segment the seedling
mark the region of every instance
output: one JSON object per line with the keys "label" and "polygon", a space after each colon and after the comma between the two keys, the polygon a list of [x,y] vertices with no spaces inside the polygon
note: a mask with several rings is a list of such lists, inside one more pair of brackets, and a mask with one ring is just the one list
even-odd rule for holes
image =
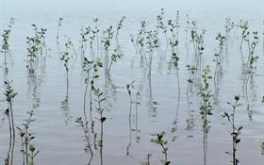
{"label": "seedling", "polygon": [[241,135],[241,131],[243,127],[244,126],[237,126],[235,119],[236,117],[236,112],[237,108],[239,105],[240,95],[239,97],[238,95],[234,97],[235,102],[233,104],[229,102],[227,104],[231,106],[232,108],[232,112],[230,113],[225,112],[223,116],[223,117],[227,119],[228,122],[231,127],[231,130],[229,132],[232,138],[232,152],[225,152],[228,154],[232,156],[232,161],[233,165],[238,165],[239,161],[239,159],[237,157],[237,145],[240,143],[241,139],[239,137],[240,133]]}
{"label": "seedling", "polygon": [[18,129],[21,140],[21,147],[22,147],[20,151],[22,152],[23,158],[23,165],[32,165],[36,164],[34,162],[35,157],[38,155],[39,151],[35,149],[37,148],[36,147],[32,142],[32,140],[36,138],[35,137],[32,132],[29,131],[29,130],[31,123],[35,121],[36,119],[33,118],[33,117],[35,113],[33,109],[32,111],[28,112],[29,117],[26,121],[26,122],[22,124],[23,126],[22,128],[18,127],[16,128]]}
{"label": "seedling", "polygon": [[7,116],[9,125],[9,137],[10,135],[9,142],[9,147],[8,154],[6,160],[5,159],[6,164],[11,165],[13,164],[13,157],[15,141],[15,127],[13,111],[13,101],[15,97],[17,94],[14,90],[12,86],[11,85],[12,82],[10,81],[4,81],[6,88],[4,95],[5,94],[6,99],[7,103],[7,107],[5,111],[5,115]]}
{"label": "seedling", "polygon": [[226,23],[224,27],[225,27],[226,35],[225,33],[225,38],[228,39],[230,38],[230,34],[231,30],[235,27],[235,25],[233,21],[229,16],[227,19],[226,17]]}
{"label": "seedling", "polygon": [[216,39],[218,42],[218,48],[216,53],[214,54],[215,58],[213,61],[215,62],[214,80],[215,90],[215,96],[218,96],[218,83],[219,79],[222,74],[223,64],[223,51],[224,45],[226,41],[226,37],[222,35],[220,34],[222,33],[218,33],[217,37],[216,35]]}
{"label": "seedling", "polygon": [[62,55],[61,60],[63,63],[66,73],[66,96],[65,100],[68,101],[69,87],[69,73],[70,61],[71,59],[69,50],[71,45],[72,44],[70,39],[69,38],[65,44],[65,50]]}
{"label": "seedling", "polygon": [[2,34],[2,44],[1,48],[4,54],[4,64],[6,74],[8,72],[7,59],[7,55],[10,50],[10,36],[13,24],[14,24],[15,19],[11,17],[10,20],[8,27],[8,29],[4,30]]}
{"label": "seedling", "polygon": [[61,17],[60,17],[57,23],[57,33],[56,37],[57,45],[59,45],[60,34],[60,30],[62,25],[63,18]]}
{"label": "seedling", "polygon": [[[38,55],[42,55],[43,51],[43,47],[44,48],[46,49],[45,40],[45,36],[47,29],[42,28],[41,27],[40,32],[38,28],[35,24],[32,24],[32,26],[34,31],[34,35],[33,37],[29,37],[25,38],[27,39],[28,49],[27,47],[28,55],[27,66],[29,73],[33,74],[35,72],[37,65]],[[47,49],[46,51],[47,54]]]}
{"label": "seedling", "polygon": [[108,29],[103,32],[103,37],[102,41],[104,49],[104,61],[105,73],[109,72],[109,51],[111,44],[112,38],[113,40],[114,34],[113,28],[111,25]]}
{"label": "seedling", "polygon": [[168,159],[168,149],[167,142],[168,144],[167,140],[164,139],[165,135],[165,132],[163,132],[155,134],[151,135],[155,138],[151,139],[151,141],[152,143],[157,144],[161,147],[162,151],[162,152],[164,155],[164,159],[161,160],[162,164],[167,165],[169,165],[171,163]]}
{"label": "seedling", "polygon": [[[247,61],[245,65],[245,72],[243,84],[242,89],[246,99],[247,105],[247,107],[248,111],[250,108],[248,96],[248,84],[250,77],[251,79],[254,73],[254,69],[256,69],[256,63],[259,57],[256,55],[255,54],[256,47],[258,43],[259,39],[258,37],[258,33],[257,32],[253,32],[253,38],[252,43],[249,38],[245,39],[248,45],[249,54],[248,55]],[[249,117],[251,118],[251,116],[249,113]]]}
{"label": "seedling", "polygon": [[250,32],[248,30],[249,28],[248,21],[246,21],[240,20],[239,25],[237,25],[241,30],[241,37],[240,48],[242,51],[243,42],[247,40],[248,40],[248,39]]}
{"label": "seedling", "polygon": [[163,8],[162,7],[159,15],[158,15],[156,19],[157,23],[157,30],[160,29],[161,29],[163,34],[164,34],[166,42],[166,50],[167,48],[169,43],[168,41],[167,32],[167,28],[169,28],[165,25],[164,20],[165,22],[164,18],[165,20],[164,15],[165,13]]}
{"label": "seedling", "polygon": [[83,59],[86,53],[86,49],[89,35],[91,32],[91,28],[89,27],[83,28],[85,27],[81,28],[81,34],[80,32],[81,39],[80,44],[81,44],[80,48],[81,52],[81,58]]}
{"label": "seedling", "polygon": [[203,144],[204,164],[207,164],[207,140],[210,127],[209,124],[208,116],[214,114],[211,112],[213,108],[211,102],[212,96],[210,88],[210,82],[209,82],[212,78],[210,74],[210,70],[209,66],[207,66],[201,71],[203,72],[202,77],[202,83],[199,95],[200,95],[201,99],[200,112],[202,121],[203,133]]}
{"label": "seedling", "polygon": [[196,22],[194,21],[192,21],[191,40],[193,44],[194,52],[195,55],[194,60],[194,65],[197,69],[196,76],[196,80],[198,81],[198,85],[201,81],[202,63],[201,57],[203,53],[204,49],[204,37],[206,30],[202,30],[202,31],[200,34],[197,30]]}
{"label": "seedling", "polygon": [[116,38],[115,36],[117,45],[119,45],[118,42],[118,38],[119,32],[121,29],[123,25],[123,23],[126,17],[124,15],[119,22],[117,26],[116,33]]}

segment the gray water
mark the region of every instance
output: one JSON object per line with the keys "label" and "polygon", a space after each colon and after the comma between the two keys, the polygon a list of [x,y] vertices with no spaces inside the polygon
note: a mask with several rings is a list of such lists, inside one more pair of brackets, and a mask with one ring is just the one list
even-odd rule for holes
{"label": "gray water", "polygon": [[[14,116],[16,126],[20,126],[28,116],[26,112],[34,108],[36,121],[32,123],[30,129],[36,137],[33,142],[40,152],[35,158],[36,164],[62,165],[87,164],[90,155],[85,153],[83,149],[85,143],[82,130],[75,122],[76,118],[83,115],[84,76],[82,72],[79,46],[81,26],[93,26],[92,18],[99,18],[100,35],[110,25],[116,26],[122,16],[126,16],[123,27],[120,31],[119,42],[124,55],[118,62],[113,64],[110,74],[111,81],[104,78],[104,73],[100,72],[99,86],[106,97],[104,104],[106,120],[104,126],[103,160],[105,165],[134,165],[146,161],[147,153],[152,153],[151,164],[161,164],[159,160],[163,158],[160,146],[151,143],[152,135],[162,131],[166,132],[165,138],[168,142],[168,158],[172,164],[197,165],[203,164],[203,135],[201,117],[199,113],[200,101],[198,91],[194,89],[194,93],[190,95],[190,102],[187,101],[187,80],[189,76],[186,66],[192,63],[193,51],[192,43],[185,39],[186,15],[188,14],[191,20],[196,20],[199,29],[206,29],[204,43],[203,66],[210,65],[212,75],[214,68],[213,57],[217,44],[215,37],[219,32],[224,33],[225,18],[230,17],[237,23],[241,19],[249,21],[250,31],[258,31],[260,39],[255,54],[259,56],[257,67],[252,80],[249,84],[248,94],[250,105],[250,112],[246,109],[247,105],[242,90],[243,79],[240,47],[240,30],[232,31],[223,65],[223,74],[219,84],[218,104],[214,104],[213,114],[210,118],[210,128],[208,138],[207,165],[218,165],[229,164],[232,157],[224,152],[231,151],[231,144],[230,127],[222,116],[224,112],[231,112],[232,108],[226,102],[233,102],[234,95],[240,95],[242,105],[237,109],[236,124],[243,126],[237,153],[241,165],[263,165],[264,158],[261,154],[261,145],[264,140],[264,106],[261,100],[264,93],[264,64],[263,29],[263,1],[256,1],[187,1],[79,1],[22,1],[6,1],[2,0],[0,6],[0,32],[7,28],[10,17],[15,17],[10,40],[11,50],[7,59],[9,68],[8,74],[4,74],[3,63],[4,56],[1,52],[1,103],[1,118],[5,118],[4,112],[6,105],[4,93],[5,89],[3,81],[6,78],[13,81],[13,88],[18,93],[14,100]],[[147,30],[155,30],[156,17],[160,12],[160,8],[164,8],[166,19],[175,19],[176,11],[180,10],[179,57],[180,96],[178,93],[177,77],[175,69],[168,69],[169,55],[169,48],[165,56],[166,45],[163,34],[158,35],[162,42],[160,48],[154,51],[151,82],[145,75],[147,68],[141,66],[140,55],[136,53],[135,49],[130,41],[130,34],[136,35],[140,27],[140,20],[147,20]],[[47,28],[46,43],[48,51],[46,57],[40,64],[36,80],[29,79],[26,66],[27,54],[26,37],[33,35],[32,22],[39,27]],[[63,109],[66,90],[66,74],[61,59],[61,53],[64,49],[64,41],[70,37],[77,54],[70,66],[69,79],[69,96],[68,107]],[[9,135],[7,118],[0,126],[0,161],[4,162],[8,148]],[[140,92],[138,107],[132,106],[131,117],[129,121],[130,103],[126,85],[135,80],[135,88],[131,93]],[[20,151],[20,140],[17,135],[14,160],[14,164],[22,164],[22,155]],[[56,41],[57,29],[57,22],[60,17],[64,18],[60,32],[60,43],[58,47]],[[100,164],[100,150],[93,148],[94,154],[92,161],[94,165]],[[95,132],[100,134],[98,116],[94,111]],[[210,80],[210,88],[214,93],[214,83]],[[193,121],[192,127],[187,127],[187,121]],[[86,56],[90,55],[89,48]],[[247,53],[244,47],[243,54]]]}

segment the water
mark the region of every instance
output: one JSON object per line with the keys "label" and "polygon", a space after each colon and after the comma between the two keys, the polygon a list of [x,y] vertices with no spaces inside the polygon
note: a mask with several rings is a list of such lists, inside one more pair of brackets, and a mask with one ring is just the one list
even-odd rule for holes
{"label": "water", "polygon": [[[6,105],[3,94],[5,90],[3,82],[4,76],[13,81],[13,89],[18,93],[14,100],[14,116],[16,126],[20,126],[28,116],[25,111],[36,109],[35,120],[30,127],[36,138],[32,141],[40,152],[35,158],[36,164],[62,165],[69,164],[86,164],[89,159],[89,154],[85,154],[82,129],[75,122],[76,118],[83,115],[84,76],[82,73],[80,57],[76,57],[74,62],[70,66],[69,79],[70,83],[68,106],[62,103],[65,98],[66,90],[66,75],[63,65],[60,52],[64,50],[64,43],[66,38],[70,37],[79,56],[79,50],[80,30],[82,26],[93,25],[92,18],[99,17],[99,30],[104,30],[110,25],[116,26],[122,15],[126,16],[123,28],[120,30],[119,41],[124,55],[121,60],[113,64],[110,75],[111,81],[104,80],[104,74],[100,72],[99,86],[107,97],[104,103],[106,120],[104,124],[104,135],[103,156],[104,164],[117,165],[122,164],[135,165],[146,160],[147,153],[152,153],[151,164],[159,164],[163,157],[160,146],[151,143],[152,134],[165,131],[168,142],[168,159],[174,164],[203,164],[203,136],[201,118],[199,111],[200,100],[196,89],[190,97],[191,104],[187,102],[187,95],[186,97],[188,73],[186,65],[192,63],[193,50],[192,43],[188,41],[188,48],[185,41],[186,13],[193,20],[197,21],[198,28],[207,30],[204,43],[205,47],[203,65],[211,65],[212,72],[214,64],[212,60],[217,44],[215,37],[219,31],[224,33],[225,19],[230,16],[237,23],[240,19],[249,20],[250,30],[263,32],[263,1],[231,1],[217,1],[193,1],[189,2],[157,1],[153,2],[147,1],[134,2],[128,1],[97,2],[91,1],[86,2],[60,1],[53,2],[27,1],[20,3],[16,1],[2,1],[1,5],[0,28],[1,32],[6,29],[10,17],[16,18],[11,35],[11,52],[8,58],[9,70],[8,75],[4,74],[4,69],[1,67],[1,111],[4,112]],[[246,110],[246,104],[242,90],[242,67],[239,48],[240,40],[239,29],[236,33],[231,32],[231,38],[228,42],[228,51],[223,66],[223,75],[219,85],[219,106],[214,105],[213,116],[209,117],[211,127],[208,136],[207,164],[217,165],[230,163],[231,157],[224,152],[231,151],[231,137],[228,131],[230,127],[222,117],[223,113],[232,109],[226,102],[233,102],[234,95],[240,94],[243,105],[237,109],[236,123],[244,127],[240,136],[241,141],[238,145],[238,156],[241,165],[263,165],[264,158],[261,154],[261,144],[264,138],[263,131],[263,104],[260,100],[264,94],[263,84],[264,80],[263,75],[263,41],[261,36],[256,52],[259,56],[257,63],[257,68],[248,90],[252,114]],[[178,91],[176,71],[168,69],[169,54],[164,58],[166,44],[163,35],[158,36],[163,42],[160,49],[154,52],[151,81],[145,76],[147,69],[140,64],[140,55],[135,50],[130,40],[130,34],[136,35],[140,27],[140,21],[145,19],[149,30],[154,29],[156,24],[155,20],[162,6],[165,10],[166,19],[175,19],[176,11],[180,11],[179,55],[180,101],[178,106]],[[40,27],[47,28],[46,42],[48,50],[46,60],[41,63],[35,80],[30,79],[26,68],[27,52],[26,36],[33,36],[32,23]],[[4,162],[8,148],[8,123],[6,119],[0,126],[0,161]],[[132,92],[134,100],[136,90],[140,91],[138,110],[133,104],[129,121],[129,110],[130,104],[126,85],[134,81],[135,88]],[[17,135],[14,162],[14,164],[22,164],[22,155],[20,151],[20,140]],[[60,46],[56,45],[57,22],[60,17],[64,18],[60,32]],[[99,140],[100,133],[98,115],[94,111],[95,129]],[[100,164],[100,153],[98,148],[94,153],[92,164]],[[210,87],[214,93],[213,80]],[[1,65],[3,61],[3,56],[1,56]],[[6,117],[2,113],[1,118]]]}

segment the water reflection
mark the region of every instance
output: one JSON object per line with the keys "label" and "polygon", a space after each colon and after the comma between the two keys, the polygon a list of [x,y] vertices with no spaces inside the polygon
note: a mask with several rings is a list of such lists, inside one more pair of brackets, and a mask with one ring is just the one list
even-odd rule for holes
{"label": "water reflection", "polygon": [[129,112],[128,116],[129,132],[129,142],[126,149],[126,155],[132,157],[131,151],[130,150],[132,145],[132,136],[136,138],[135,139],[136,143],[139,143],[140,139],[139,133],[140,131],[138,127],[138,106],[140,103],[139,99],[140,95],[139,91],[135,88],[135,81],[130,82],[132,83],[127,84],[127,89],[129,97]]}

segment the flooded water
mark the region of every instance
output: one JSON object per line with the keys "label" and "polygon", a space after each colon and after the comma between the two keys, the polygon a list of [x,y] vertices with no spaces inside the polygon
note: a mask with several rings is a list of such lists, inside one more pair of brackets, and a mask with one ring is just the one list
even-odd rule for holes
{"label": "flooded water", "polygon": [[[113,1],[63,2],[58,0],[54,2],[28,1],[23,2],[13,1],[1,1],[0,8],[0,29],[1,33],[7,28],[11,17],[15,18],[10,35],[10,50],[7,54],[6,63],[4,65],[4,51],[0,52],[1,71],[0,106],[1,110],[0,137],[0,160],[3,164],[8,155],[9,145],[9,126],[8,119],[5,113],[7,106],[4,93],[6,89],[4,82],[10,79],[12,87],[17,94],[13,101],[13,108],[15,127],[23,128],[23,123],[30,117],[26,112],[33,110],[35,121],[30,124],[29,131],[33,133],[35,137],[31,142],[39,152],[34,159],[36,165],[61,165],[86,164],[97,165],[101,164],[110,165],[138,165],[147,161],[147,155],[151,153],[150,163],[154,165],[161,164],[164,157],[161,145],[151,142],[157,133],[165,132],[164,138],[167,142],[167,156],[171,164],[194,165],[217,165],[230,164],[233,157],[225,152],[232,152],[232,126],[223,116],[225,112],[232,113],[232,107],[226,102],[235,103],[234,96],[239,95],[241,105],[237,107],[235,117],[235,126],[243,126],[239,137],[240,141],[237,145],[237,158],[240,165],[262,165],[264,161],[261,145],[264,141],[264,105],[262,101],[264,94],[264,71],[263,16],[264,3],[260,1],[194,1],[189,2],[181,1],[177,2],[169,1]],[[218,33],[226,34],[225,24],[228,17],[237,25],[240,20],[248,21],[250,36],[250,41],[253,41],[253,31],[257,31],[259,39],[254,55],[258,57],[245,91],[244,84],[245,74],[244,70],[248,54],[248,47],[245,41],[240,49],[241,37],[241,28],[235,27],[231,30],[230,37],[225,41],[221,61],[222,71],[216,84],[212,78],[208,80],[210,91],[212,95],[209,99],[213,114],[208,116],[208,131],[204,131],[204,120],[200,112],[200,108],[203,102],[201,95],[200,81],[190,85],[187,80],[192,76],[185,65],[194,65],[195,53],[191,36],[191,30],[196,30],[199,34],[202,29],[206,30],[203,40],[203,52],[201,59],[201,68],[210,67],[210,75],[214,77],[215,67],[214,55],[218,49],[218,43],[215,39]],[[115,37],[111,41],[109,51],[111,55],[119,44],[123,56],[112,64],[110,73],[99,67],[98,73],[91,70],[90,73],[97,73],[100,77],[94,79],[94,84],[102,93],[101,99],[105,98],[98,107],[97,97],[92,90],[89,83],[86,101],[86,116],[84,112],[85,79],[87,75],[82,66],[83,59],[81,54],[81,29],[90,26],[93,30],[97,24],[92,20],[98,17],[98,43],[96,35],[93,44],[93,49],[89,47],[90,38],[88,38],[84,56],[91,60],[101,59],[104,68],[106,65],[104,48],[102,43],[103,33],[111,24],[115,32],[118,23],[122,16],[126,17],[118,34],[118,45]],[[146,36],[156,30],[157,23],[156,18],[161,12],[164,8],[164,22],[170,19],[175,20],[179,10],[178,44],[176,51],[179,59],[177,68],[173,67],[171,46],[167,44],[162,30],[158,29],[159,48],[153,48],[153,54],[148,54],[147,39],[144,40],[144,50],[131,42],[131,36],[137,37],[140,30],[140,21],[146,20]],[[46,28],[44,53],[39,55],[34,73],[30,75],[27,67],[28,61],[28,46],[26,37],[35,36],[31,24],[35,24],[39,28]],[[62,57],[67,39],[70,39],[69,84],[68,93],[66,84],[67,76]],[[14,164],[23,164],[23,155],[21,151],[22,144],[17,128],[14,151]],[[90,151],[85,152],[84,147],[87,143],[83,129],[75,121],[79,116],[84,120],[88,115],[88,135],[92,156]],[[196,20],[197,30],[186,23]],[[59,18],[63,18],[61,26],[57,27]],[[172,36],[169,30],[167,36],[169,41]],[[101,128],[101,122],[104,117],[103,132]],[[131,101],[128,91],[128,86],[131,93]],[[103,109],[102,117],[99,113]],[[92,80],[91,74],[88,80]]]}

